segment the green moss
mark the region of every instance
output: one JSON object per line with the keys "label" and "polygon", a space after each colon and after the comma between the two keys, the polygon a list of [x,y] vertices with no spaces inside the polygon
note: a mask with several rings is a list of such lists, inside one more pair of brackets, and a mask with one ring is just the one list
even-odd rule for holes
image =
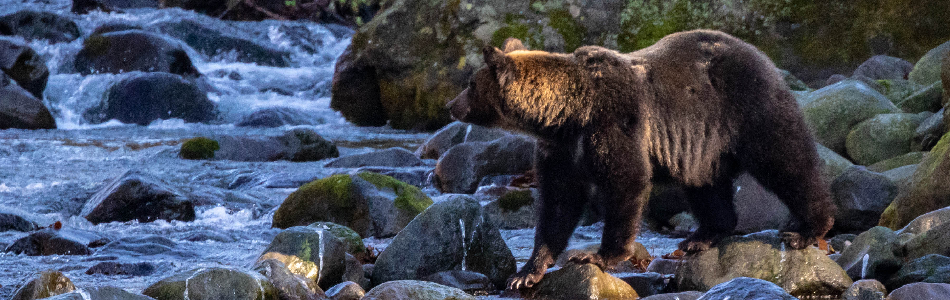
{"label": "green moss", "polygon": [[702,28],[715,29],[723,29],[725,25],[714,9],[710,7],[708,3],[702,3],[686,0],[665,1],[653,0],[632,0],[627,2],[627,6],[620,13],[621,31],[617,39],[619,50],[623,52],[635,51],[652,45],[665,36],[676,32]]}
{"label": "green moss", "polygon": [[294,194],[301,193],[304,198],[313,198],[319,195],[329,198],[332,204],[337,207],[346,207],[350,205],[350,200],[352,188],[352,179],[349,175],[343,174],[339,174],[311,182],[299,188]]}
{"label": "green moss", "polygon": [[563,38],[565,42],[565,52],[572,52],[583,45],[584,39],[587,33],[587,29],[576,21],[567,10],[559,9],[550,12],[549,17],[550,21],[549,25],[559,33]]}
{"label": "green moss", "polygon": [[84,50],[88,51],[89,55],[94,57],[103,55],[110,47],[110,40],[102,35],[94,35],[89,37],[84,40],[83,45]]}
{"label": "green moss", "polygon": [[543,49],[544,43],[544,39],[540,32],[541,29],[539,25],[535,25],[529,26],[530,23],[521,16],[511,14],[505,15],[505,25],[494,32],[491,40],[491,44],[497,47],[501,47],[506,39],[510,37],[516,38],[520,40],[530,49]]}
{"label": "green moss", "polygon": [[366,252],[366,248],[360,235],[352,229],[346,226],[330,222],[316,222],[307,226],[310,227],[329,232],[342,241],[347,247],[347,252],[357,257],[363,256]]}
{"label": "green moss", "polygon": [[195,160],[202,159],[210,159],[214,157],[214,152],[220,149],[220,145],[217,141],[203,137],[197,137],[185,141],[180,148],[179,157],[186,159],[191,159]]}
{"label": "green moss", "polygon": [[527,206],[533,204],[534,199],[530,190],[518,190],[514,191],[510,191],[505,194],[498,199],[499,207],[506,211],[517,211],[522,207]]}
{"label": "green moss", "polygon": [[428,197],[418,188],[395,179],[389,176],[371,172],[363,172],[356,175],[381,189],[386,188],[394,190],[397,196],[394,202],[394,206],[413,215],[419,214],[431,205],[434,202]]}

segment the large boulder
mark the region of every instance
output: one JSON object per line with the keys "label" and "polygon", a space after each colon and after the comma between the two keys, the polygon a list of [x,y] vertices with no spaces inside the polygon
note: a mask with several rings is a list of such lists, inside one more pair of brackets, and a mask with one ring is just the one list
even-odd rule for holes
{"label": "large boulder", "polygon": [[364,237],[374,236],[381,237],[393,236],[405,227],[418,214],[432,204],[432,200],[418,188],[384,175],[368,172],[335,175],[308,183],[287,197],[274,214],[273,227],[286,228],[293,226],[302,226],[321,221],[331,222],[350,227]]}
{"label": "large boulder", "polygon": [[922,57],[918,60],[913,69],[909,74],[908,79],[922,85],[930,85],[941,80],[941,69],[944,57],[950,53],[950,40],[934,48],[929,51]]}
{"label": "large boulder", "polygon": [[180,273],[163,279],[147,287],[141,293],[147,296],[162,300],[203,300],[222,299],[245,300],[278,300],[277,292],[273,285],[262,275],[257,272],[218,267],[196,269]]}
{"label": "large boulder", "polygon": [[935,82],[930,85],[925,86],[898,102],[896,102],[897,106],[903,111],[907,113],[934,112],[942,108],[941,101],[943,90],[942,86],[940,82]]}
{"label": "large boulder", "polygon": [[780,229],[791,220],[791,215],[786,205],[773,193],[764,187],[748,173],[744,173],[732,182],[735,189],[733,201],[738,219],[735,231],[741,233],[750,233],[770,229]]}
{"label": "large boulder", "polygon": [[413,280],[398,280],[384,283],[377,286],[366,293],[362,300],[395,300],[402,299],[425,300],[475,300],[475,297],[466,293],[462,290],[430,282]]}
{"label": "large boulder", "polygon": [[298,226],[286,229],[277,235],[259,257],[257,261],[258,265],[269,259],[275,259],[281,262],[293,273],[314,281],[322,288],[327,289],[342,281],[345,270],[344,260],[345,262],[346,245],[331,232],[313,227]]}
{"label": "large boulder", "polygon": [[929,229],[916,234],[905,241],[902,252],[906,259],[916,259],[931,254],[950,255],[950,224],[944,223],[940,224],[935,224]]}
{"label": "large boulder", "polygon": [[812,100],[802,108],[806,122],[815,134],[818,142],[840,154],[846,153],[846,140],[849,133],[855,125],[876,115],[884,113],[900,113],[899,109],[885,97],[861,81],[846,80],[814,91],[810,96]]}
{"label": "large boulder", "polygon": [[134,294],[117,287],[107,286],[101,286],[97,287],[84,288],[71,292],[43,299],[52,300],[155,300],[154,298],[139,294]]}
{"label": "large boulder", "polygon": [[832,197],[837,208],[834,227],[838,232],[861,232],[878,225],[880,215],[898,194],[898,187],[883,174],[870,171],[861,166],[854,166],[848,169],[831,184]]}
{"label": "large boulder", "polygon": [[855,125],[846,138],[847,153],[857,164],[868,165],[912,151],[912,142],[916,129],[922,121],[930,115],[922,114],[912,114],[900,113],[898,114],[880,114]]}
{"label": "large boulder", "polygon": [[745,277],[739,277],[715,286],[696,300],[744,299],[759,299],[792,300],[797,299],[780,287],[771,282],[761,279]]}
{"label": "large boulder", "polygon": [[889,300],[907,300],[930,299],[950,299],[950,284],[946,283],[914,283],[906,285],[891,292],[886,299]]}
{"label": "large boulder", "polygon": [[101,188],[87,200],[80,215],[94,224],[105,223],[116,221],[122,222],[135,220],[141,222],[150,222],[161,219],[170,220],[191,221],[195,219],[194,204],[175,188],[164,183],[160,179],[135,171],[130,170],[119,176]]}
{"label": "large boulder", "polygon": [[709,290],[717,285],[739,277],[750,277],[765,280],[778,285],[793,295],[839,295],[853,283],[850,277],[833,261],[826,256],[824,251],[811,247],[800,250],[786,249],[778,231],[766,231],[743,236],[733,236],[722,240],[714,247],[691,256],[687,256],[676,272],[675,283],[680,290]]}
{"label": "large boulder", "polygon": [[894,253],[899,249],[897,233],[885,227],[877,226],[862,233],[855,238],[851,245],[844,250],[836,261],[847,273],[852,279],[875,279],[883,281],[900,268],[901,261]]}
{"label": "large boulder", "polygon": [[917,282],[940,283],[945,283],[950,282],[950,257],[936,254],[929,254],[915,259],[904,265],[887,281],[887,289],[894,290],[905,285]]}
{"label": "large boulder", "polygon": [[880,225],[895,229],[901,228],[918,216],[950,205],[950,181],[945,179],[950,177],[950,134],[945,134],[924,160],[919,165],[913,176],[909,190],[900,194],[888,207],[881,216]]}
{"label": "large boulder", "polygon": [[372,273],[372,283],[376,285],[395,280],[421,280],[437,272],[463,269],[484,274],[499,288],[503,288],[508,277],[516,271],[514,257],[496,227],[485,221],[483,209],[477,200],[468,196],[456,196],[432,205],[416,218],[392,240],[391,244],[379,255]]}
{"label": "large boulder", "polygon": [[88,235],[81,232],[66,229],[62,230],[46,229],[30,233],[30,234],[15,241],[3,251],[18,254],[24,254],[30,256],[71,255],[90,255],[94,252],[87,246],[91,241]]}
{"label": "large boulder", "polygon": [[437,131],[416,150],[415,154],[423,159],[438,159],[444,153],[456,145],[468,142],[488,142],[510,134],[510,133],[504,130],[496,128],[491,128],[455,121]]}
{"label": "large boulder", "polygon": [[243,38],[229,35],[193,20],[180,20],[160,23],[155,25],[161,32],[184,42],[199,52],[210,57],[233,52],[237,61],[275,67],[289,67],[290,53],[259,44]]}
{"label": "large boulder", "polygon": [[[930,151],[936,144],[939,140],[941,136],[947,132],[946,120],[944,116],[946,109],[941,109],[922,122],[915,131],[914,143],[913,145],[915,151]],[[950,98],[950,96],[945,96],[945,98]]]}
{"label": "large boulder", "polygon": [[533,168],[535,151],[535,141],[525,136],[511,135],[488,142],[475,142],[460,144],[450,149],[440,158],[435,168],[436,185],[443,193],[471,193],[475,192],[480,181],[487,175],[508,174],[521,174]]}
{"label": "large boulder", "polygon": [[907,79],[908,74],[910,73],[914,66],[914,65],[907,61],[900,58],[883,55],[875,55],[860,65],[854,72],[852,76],[865,76],[869,78],[878,80],[893,79]]}
{"label": "large boulder", "polygon": [[201,90],[195,82],[174,74],[159,72],[151,72],[147,73],[135,72],[127,75],[109,88],[101,105],[86,111],[84,117],[92,123],[100,123],[115,119],[124,123],[147,125],[155,120],[177,118],[189,122],[208,122],[214,120],[216,116],[216,104],[207,98],[207,93]]}
{"label": "large boulder", "polygon": [[399,167],[413,167],[423,165],[423,162],[411,152],[403,148],[396,147],[365,153],[349,155],[337,158],[327,163],[324,167],[333,168],[358,168],[368,166]]}
{"label": "large boulder", "polygon": [[0,232],[13,231],[29,232],[37,229],[38,225],[34,222],[27,219],[22,216],[16,214],[0,211]]}
{"label": "large boulder", "polygon": [[74,291],[76,288],[69,278],[59,271],[47,271],[39,273],[38,277],[25,284],[16,291],[11,300],[29,300],[45,298],[67,293]]}
{"label": "large boulder", "polygon": [[[328,158],[337,157],[339,153],[338,148],[331,142],[327,140],[311,129],[307,128],[295,128],[280,136],[262,136],[240,135],[219,136],[204,140],[203,144],[195,143],[192,148],[187,148],[189,142],[183,143],[180,154],[183,158],[200,159],[212,158],[218,160],[247,161],[270,161],[285,160],[301,162],[306,161],[316,161]],[[195,157],[185,157],[186,149],[188,153],[207,153],[207,149],[214,149],[212,155],[202,155]],[[217,150],[213,143],[209,144],[209,140],[217,143]]]}
{"label": "large boulder", "polygon": [[22,37],[28,40],[47,40],[52,43],[67,42],[75,40],[81,36],[80,30],[76,23],[66,17],[51,12],[47,12],[30,10],[21,10],[21,11],[0,17],[0,34],[5,35],[14,35]]}
{"label": "large boulder", "polygon": [[917,92],[923,87],[911,81],[902,79],[889,79],[887,80],[879,80],[875,81],[876,85],[871,85],[874,87],[881,93],[895,104],[898,104]]}
{"label": "large boulder", "polygon": [[83,75],[98,73],[117,73],[137,71],[150,72],[163,72],[186,76],[201,76],[180,42],[161,35],[138,30],[124,30],[103,33],[89,36],[84,40],[82,49],[77,53],[74,62],[75,71]]}
{"label": "large boulder", "polygon": [[28,91],[20,87],[4,74],[0,74],[0,130],[13,128],[26,129],[55,129],[56,125],[55,120],[50,112],[41,99],[38,99]]}
{"label": "large boulder", "polygon": [[622,280],[608,274],[591,264],[575,264],[571,263],[558,270],[546,274],[529,293],[528,298],[568,300],[573,299],[639,299],[638,294],[631,286]]}
{"label": "large boulder", "polygon": [[27,90],[37,99],[42,99],[49,75],[49,71],[46,65],[46,60],[28,45],[24,43],[8,38],[0,37],[0,69],[21,87]]}

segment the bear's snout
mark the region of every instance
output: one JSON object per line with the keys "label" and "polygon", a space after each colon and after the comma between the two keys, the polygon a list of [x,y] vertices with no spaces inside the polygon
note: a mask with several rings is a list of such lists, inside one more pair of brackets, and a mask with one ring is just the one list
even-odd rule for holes
{"label": "bear's snout", "polygon": [[465,117],[466,117],[470,110],[468,103],[468,95],[470,89],[466,88],[455,98],[447,103],[446,107],[450,112],[450,114],[453,120],[464,121]]}

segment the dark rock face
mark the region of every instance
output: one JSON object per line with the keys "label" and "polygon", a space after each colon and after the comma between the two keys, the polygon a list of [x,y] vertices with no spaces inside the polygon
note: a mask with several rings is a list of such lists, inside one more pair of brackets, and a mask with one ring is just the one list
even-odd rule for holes
{"label": "dark rock face", "polygon": [[473,193],[484,176],[495,174],[521,174],[533,168],[535,150],[535,141],[527,137],[511,135],[489,142],[475,142],[461,144],[451,148],[440,159],[434,171],[437,179],[437,186],[443,193]]}
{"label": "dark rock face", "polygon": [[851,166],[831,184],[832,195],[837,209],[835,220],[835,229],[842,232],[859,232],[867,230],[877,225],[881,214],[898,194],[898,187],[881,173],[873,172],[861,166]]}
{"label": "dark rock face", "polygon": [[194,66],[184,49],[179,42],[160,35],[139,30],[128,30],[111,32],[90,36],[84,41],[82,49],[77,53],[74,64],[75,70],[83,75],[98,73],[119,73],[135,71],[152,72],[163,72],[181,75],[196,76],[201,75]]}
{"label": "dark rock face", "polygon": [[234,51],[237,55],[237,61],[277,67],[289,67],[290,53],[267,47],[239,37],[230,36],[192,20],[183,20],[175,22],[167,22],[156,25],[161,32],[181,40],[204,55],[213,56]]}
{"label": "dark rock face", "polygon": [[91,255],[93,251],[87,246],[88,242],[66,230],[59,231],[51,229],[45,229],[40,231],[34,232],[27,236],[19,239],[3,251],[18,254],[24,254],[30,256],[69,255]]}
{"label": "dark rock face", "polygon": [[215,118],[215,105],[199,87],[193,82],[174,74],[158,72],[152,73],[140,73],[136,72],[116,83],[108,90],[106,99],[102,106],[86,112],[85,117],[93,123],[101,123],[112,119],[116,119],[124,123],[147,125],[153,121],[161,119],[179,118],[187,122],[208,122]]}
{"label": "dark rock face", "polygon": [[853,76],[865,76],[869,78],[878,80],[885,79],[907,79],[907,77],[913,68],[914,65],[907,61],[900,58],[883,55],[877,55],[872,57],[863,63],[854,71]]}
{"label": "dark rock face", "polygon": [[283,136],[221,136],[212,138],[219,143],[220,149],[214,152],[214,159],[223,159],[237,161],[266,161],[287,160],[299,162],[308,161],[316,161],[339,156],[339,152],[336,146],[311,129],[305,128],[298,128],[287,131]]}
{"label": "dark rock face", "polygon": [[42,99],[49,75],[49,71],[46,65],[46,61],[34,50],[25,44],[8,38],[0,38],[0,69],[20,86],[28,91],[38,99]]}
{"label": "dark rock face", "polygon": [[14,83],[4,74],[0,74],[0,129],[18,128],[21,129],[55,129],[56,125],[55,120],[48,109],[41,100],[34,97],[31,93]]}
{"label": "dark rock face", "polygon": [[195,219],[195,213],[193,203],[185,198],[173,188],[150,176],[132,171],[128,171],[111,182],[98,191],[88,200],[83,209],[81,215],[94,224],[116,221],[124,222],[134,220],[141,222],[151,222],[159,219],[172,220],[191,221]]}
{"label": "dark rock face", "polygon": [[0,232],[11,231],[18,231],[27,232],[35,230],[38,226],[34,222],[30,221],[23,217],[15,214],[7,213],[0,212]]}
{"label": "dark rock face", "polygon": [[108,262],[101,262],[89,268],[85,273],[89,275],[96,274],[101,274],[109,276],[114,275],[141,276],[146,276],[150,275],[156,271],[156,266],[153,264],[148,262],[130,263]]}
{"label": "dark rock face", "polygon": [[52,43],[67,42],[77,39],[81,36],[78,26],[70,19],[53,13],[28,10],[23,10],[18,12],[0,17],[0,34],[5,35],[13,35],[20,36],[28,40],[43,39],[48,40]]}
{"label": "dark rock face", "polygon": [[387,124],[388,117],[386,110],[380,100],[380,87],[377,80],[376,70],[372,67],[362,67],[354,65],[356,59],[349,49],[338,58],[333,77],[331,91],[332,96],[330,107],[338,111],[350,122],[358,126],[382,126]]}

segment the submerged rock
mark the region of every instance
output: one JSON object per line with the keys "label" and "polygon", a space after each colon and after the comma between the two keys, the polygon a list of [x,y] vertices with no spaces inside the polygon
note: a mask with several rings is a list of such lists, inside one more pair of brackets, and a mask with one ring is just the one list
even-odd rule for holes
{"label": "submerged rock", "polygon": [[44,229],[39,231],[33,232],[29,235],[15,241],[3,251],[18,254],[24,254],[30,256],[71,255],[90,255],[94,252],[87,246],[92,240],[85,233],[67,229],[60,230],[48,229]]}
{"label": "submerged rock", "polygon": [[47,40],[51,43],[56,43],[73,41],[81,36],[80,30],[76,23],[66,17],[50,12],[27,10],[22,10],[17,12],[0,17],[0,34],[5,35],[14,35],[22,37],[28,40]]}
{"label": "submerged rock", "polygon": [[316,161],[339,156],[339,152],[336,146],[313,130],[308,128],[296,128],[286,132],[280,136],[219,136],[211,138],[219,143],[220,147],[214,154],[214,159],[221,160],[244,161],[266,161],[287,160],[300,162],[305,161]]}
{"label": "submerged rock", "polygon": [[22,88],[15,83],[5,74],[0,74],[0,130],[13,128],[24,129],[54,129],[57,127],[54,118],[42,100],[36,98],[28,91]]}
{"label": "submerged rock", "polygon": [[135,220],[139,222],[151,222],[159,219],[170,220],[191,221],[195,219],[194,204],[174,188],[151,176],[135,171],[127,171],[97,191],[84,205],[81,215],[94,224],[118,221],[122,222]]}
{"label": "submerged rock", "polygon": [[241,127],[279,127],[289,125],[317,125],[327,122],[321,118],[316,118],[307,114],[304,112],[293,108],[283,107],[271,107],[265,108],[255,111],[244,117],[235,125]]}
{"label": "submerged rock", "polygon": [[210,57],[232,52],[236,55],[235,59],[240,62],[253,63],[265,66],[280,67],[289,67],[290,53],[259,44],[243,38],[229,35],[210,27],[205,26],[194,20],[177,20],[179,21],[164,22],[155,25],[160,31],[184,42],[199,52]]}
{"label": "submerged rock", "polygon": [[99,73],[118,73],[138,71],[147,72],[162,72],[185,76],[202,76],[196,68],[181,43],[161,35],[138,30],[124,30],[88,36],[83,43],[83,47],[75,56],[74,67],[77,72],[83,75]]}
{"label": "submerged rock", "polygon": [[262,275],[252,271],[216,267],[187,271],[161,280],[147,287],[142,293],[147,296],[162,300],[204,300],[221,299],[244,300],[278,300],[277,291],[271,283]]}
{"label": "submerged rock", "polygon": [[37,99],[43,99],[43,94],[50,74],[46,64],[46,60],[38,53],[28,45],[10,38],[0,37],[0,69],[19,86],[28,91]]}
{"label": "submerged rock", "polygon": [[216,118],[216,104],[210,100],[205,92],[200,89],[196,83],[178,75],[162,72],[150,72],[146,73],[134,72],[113,84],[106,93],[105,98],[101,105],[86,112],[84,117],[92,123],[100,123],[115,119],[125,123],[145,125],[157,120],[163,120],[175,118],[194,123],[209,122]]}
{"label": "submerged rock", "polygon": [[793,295],[839,295],[853,283],[847,275],[837,264],[826,256],[824,251],[811,247],[800,250],[788,250],[777,231],[766,231],[742,236],[735,236],[724,239],[708,250],[686,257],[676,273],[675,282],[679,290],[709,290],[715,286],[739,277],[751,277],[773,282]]}

